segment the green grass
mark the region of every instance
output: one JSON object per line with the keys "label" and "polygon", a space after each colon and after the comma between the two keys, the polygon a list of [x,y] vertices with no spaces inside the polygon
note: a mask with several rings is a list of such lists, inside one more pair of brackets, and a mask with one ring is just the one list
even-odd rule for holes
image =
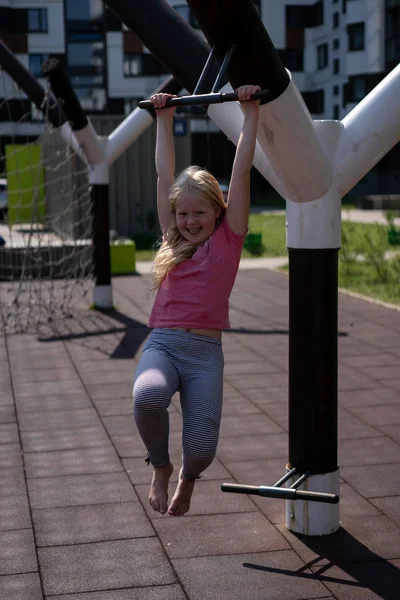
{"label": "green grass", "polygon": [[367,263],[354,262],[344,268],[343,262],[339,264],[339,287],[359,294],[377,299],[388,303],[400,305],[400,276],[389,277],[386,281],[381,281],[377,279],[376,269]]}
{"label": "green grass", "polygon": [[137,262],[138,261],[150,261],[153,259],[155,252],[152,250],[136,250],[136,254],[135,252]]}

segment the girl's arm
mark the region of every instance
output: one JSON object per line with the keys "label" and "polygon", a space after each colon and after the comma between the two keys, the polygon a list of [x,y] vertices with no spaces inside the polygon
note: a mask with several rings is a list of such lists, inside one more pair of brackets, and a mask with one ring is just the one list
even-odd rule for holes
{"label": "girl's arm", "polygon": [[244,120],[235,155],[228,195],[226,215],[227,220],[230,227],[234,232],[240,235],[244,234],[247,230],[250,207],[250,173],[254,155],[259,112],[259,100],[251,100],[251,95],[261,88],[258,86],[253,86],[247,85],[237,89],[238,96],[244,113]]}
{"label": "girl's arm", "polygon": [[175,154],[173,136],[173,117],[176,107],[164,107],[166,100],[173,96],[169,94],[160,94],[152,95],[151,100],[156,111],[157,119],[156,149],[155,154],[155,164],[158,178],[157,181],[157,203],[158,215],[161,231],[164,233],[170,226],[173,220],[168,201],[169,190],[175,179]]}

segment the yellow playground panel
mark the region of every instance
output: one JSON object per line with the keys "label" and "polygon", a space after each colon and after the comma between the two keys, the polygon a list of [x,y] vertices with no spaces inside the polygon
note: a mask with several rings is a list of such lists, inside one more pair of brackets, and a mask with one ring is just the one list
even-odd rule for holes
{"label": "yellow playground panel", "polygon": [[6,145],[6,161],[8,204],[8,222],[10,226],[20,223],[42,222],[46,212],[45,206],[44,170],[42,164],[42,157],[41,146],[38,144],[29,144],[25,145],[15,144]]}

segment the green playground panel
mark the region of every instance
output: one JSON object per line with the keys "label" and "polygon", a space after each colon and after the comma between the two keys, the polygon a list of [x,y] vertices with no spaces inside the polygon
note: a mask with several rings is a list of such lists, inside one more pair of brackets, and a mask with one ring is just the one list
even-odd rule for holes
{"label": "green playground panel", "polygon": [[117,240],[110,243],[110,248],[111,270],[112,275],[132,274],[136,272],[136,261],[135,254],[136,246],[134,240]]}
{"label": "green playground panel", "polygon": [[8,221],[10,225],[21,223],[41,222],[45,214],[44,171],[42,165],[42,155],[40,145],[36,144],[23,145],[17,144],[6,145],[6,168],[7,184],[8,206]]}

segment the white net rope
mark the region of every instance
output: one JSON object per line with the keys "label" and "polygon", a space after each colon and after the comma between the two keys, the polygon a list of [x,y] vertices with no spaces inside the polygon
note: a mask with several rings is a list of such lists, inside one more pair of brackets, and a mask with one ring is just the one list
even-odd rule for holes
{"label": "white net rope", "polygon": [[73,311],[88,307],[93,267],[91,239],[92,233],[91,201],[87,167],[75,154],[67,142],[61,136],[60,131],[40,119],[39,111],[31,106],[27,98],[5,72],[0,69],[0,189],[6,189],[7,201],[3,192],[0,208],[0,333],[37,332],[42,325],[60,322],[73,316]]}

